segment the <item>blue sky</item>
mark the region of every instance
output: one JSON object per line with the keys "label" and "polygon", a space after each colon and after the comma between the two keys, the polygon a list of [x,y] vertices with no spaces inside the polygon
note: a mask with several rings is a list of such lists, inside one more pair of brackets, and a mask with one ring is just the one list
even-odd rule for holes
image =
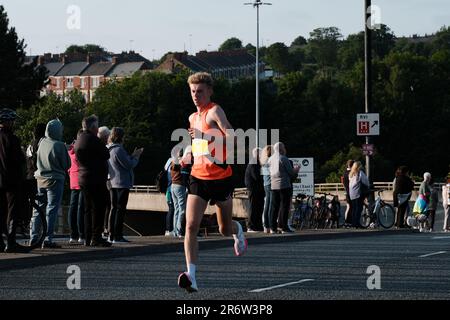
{"label": "blue sky", "polygon": [[[28,46],[27,53],[35,55],[47,52],[63,52],[68,45],[91,43],[99,44],[111,51],[116,52],[132,49],[151,59],[160,57],[168,51],[181,51],[185,49],[191,53],[201,50],[216,50],[225,39],[235,36],[246,43],[256,43],[256,9],[242,4],[252,0],[136,0],[120,1],[94,0],[0,0],[9,15],[11,25],[15,27],[20,37],[25,39]],[[288,45],[299,35],[308,38],[309,32],[318,27],[337,26],[345,36],[363,30],[363,12],[364,0],[272,0],[273,5],[262,7],[260,17],[261,43],[265,45],[281,41]],[[372,3],[381,9],[381,22],[388,25],[397,36],[434,33],[442,27],[450,24],[450,0],[373,0]],[[67,20],[72,16],[66,12],[70,5],[76,5],[80,10],[80,29],[67,29]]]}

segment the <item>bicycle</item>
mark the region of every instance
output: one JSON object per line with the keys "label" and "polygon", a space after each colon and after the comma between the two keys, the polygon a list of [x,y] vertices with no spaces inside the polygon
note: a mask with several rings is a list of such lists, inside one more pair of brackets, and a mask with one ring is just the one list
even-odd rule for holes
{"label": "bicycle", "polygon": [[310,204],[313,197],[302,194],[298,194],[295,198],[294,203],[294,211],[292,217],[292,221],[291,226],[297,230],[305,229],[310,227],[312,212],[312,208]]}
{"label": "bicycle", "polygon": [[370,206],[366,203],[363,204],[363,209],[360,220],[360,225],[364,228],[368,228],[369,226],[375,228],[378,224],[385,229],[389,229],[394,225],[395,219],[395,211],[392,205],[386,203],[381,197],[381,193],[386,189],[375,189],[369,191],[373,192],[377,192],[378,195],[373,206]]}
{"label": "bicycle", "polygon": [[[339,229],[340,211],[340,203],[337,195],[335,195],[328,193],[317,193],[323,195],[314,201],[314,206],[312,216],[312,228],[316,229],[321,228],[331,228],[334,226]],[[331,196],[332,198],[329,202],[326,196]]]}

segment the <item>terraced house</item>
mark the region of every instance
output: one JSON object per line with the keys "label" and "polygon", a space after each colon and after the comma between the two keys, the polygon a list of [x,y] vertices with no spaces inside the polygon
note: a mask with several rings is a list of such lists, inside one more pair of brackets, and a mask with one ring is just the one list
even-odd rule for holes
{"label": "terraced house", "polygon": [[96,91],[103,82],[113,79],[119,79],[132,76],[135,72],[142,71],[147,71],[152,69],[152,63],[140,55],[132,51],[127,53],[115,54],[89,54],[85,55],[81,54],[53,54],[48,53],[38,57],[38,65],[45,67],[48,71],[48,83],[41,91],[41,97],[53,92],[62,97],[72,90],[77,89],[82,93],[88,103],[91,101]]}
{"label": "terraced house", "polygon": [[[201,51],[194,56],[190,55],[186,52],[168,54],[165,59],[156,69],[156,71],[175,73],[185,69],[192,73],[199,72],[208,72],[215,78],[223,78],[231,80],[236,80],[244,78],[251,78],[255,77],[256,58],[244,49],[240,50],[217,51],[213,52]],[[265,64],[260,62],[259,67],[261,78],[264,78]]]}

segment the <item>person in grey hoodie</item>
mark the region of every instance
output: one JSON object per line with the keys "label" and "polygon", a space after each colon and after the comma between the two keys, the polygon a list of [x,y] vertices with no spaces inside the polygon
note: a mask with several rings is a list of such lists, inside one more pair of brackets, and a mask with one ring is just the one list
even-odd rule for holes
{"label": "person in grey hoodie", "polygon": [[135,150],[132,155],[128,155],[123,146],[124,136],[124,130],[119,127],[114,127],[111,131],[109,139],[110,144],[107,146],[110,154],[109,163],[109,172],[111,187],[110,193],[111,197],[111,210],[109,218],[109,222],[110,242],[115,243],[122,243],[129,242],[123,236],[123,226],[129,194],[129,189],[132,188],[134,181],[133,169],[138,163],[143,150],[142,148]]}
{"label": "person in grey hoodie", "polygon": [[[291,203],[291,192],[290,188],[292,187],[291,178],[296,177],[300,169],[300,166],[292,166],[289,160],[286,156],[286,149],[283,143],[279,142],[274,145],[274,153],[269,160],[271,180],[272,204],[269,216],[271,227],[271,233],[288,233],[292,232],[288,227],[288,222],[289,210]],[[278,222],[278,229],[277,226],[277,220]]]}
{"label": "person in grey hoodie", "polygon": [[[65,144],[61,141],[63,133],[63,125],[57,118],[48,122],[46,128],[45,137],[40,143],[37,153],[37,160],[36,164],[37,168],[35,175],[38,185],[38,195],[43,195],[44,203],[41,203],[42,206],[46,205],[46,212],[48,228],[46,240],[44,241],[43,246],[53,248],[58,246],[53,241],[55,225],[59,209],[61,204],[66,174],[71,165],[71,161]],[[35,211],[32,216],[30,233],[31,243],[38,240],[38,236],[37,231],[39,227],[40,221],[38,217],[38,213]]]}

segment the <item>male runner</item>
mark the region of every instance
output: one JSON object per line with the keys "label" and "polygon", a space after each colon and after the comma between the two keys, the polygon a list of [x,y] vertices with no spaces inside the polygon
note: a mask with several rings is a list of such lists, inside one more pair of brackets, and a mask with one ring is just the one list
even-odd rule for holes
{"label": "male runner", "polygon": [[190,76],[188,80],[192,98],[198,111],[189,117],[190,126],[189,131],[192,138],[192,152],[194,159],[189,185],[189,193],[187,201],[185,242],[184,243],[187,271],[179,275],[178,282],[179,286],[190,292],[198,291],[195,275],[198,258],[198,245],[197,236],[202,218],[209,201],[216,205],[219,231],[223,236],[234,236],[234,251],[237,256],[243,255],[247,249],[247,243],[240,223],[232,220],[232,195],[233,191],[231,166],[225,164],[226,154],[226,139],[234,139],[234,137],[227,134],[226,129],[232,129],[222,108],[218,105],[212,102],[210,98],[213,93],[213,81],[211,75],[207,73],[197,73]]}

